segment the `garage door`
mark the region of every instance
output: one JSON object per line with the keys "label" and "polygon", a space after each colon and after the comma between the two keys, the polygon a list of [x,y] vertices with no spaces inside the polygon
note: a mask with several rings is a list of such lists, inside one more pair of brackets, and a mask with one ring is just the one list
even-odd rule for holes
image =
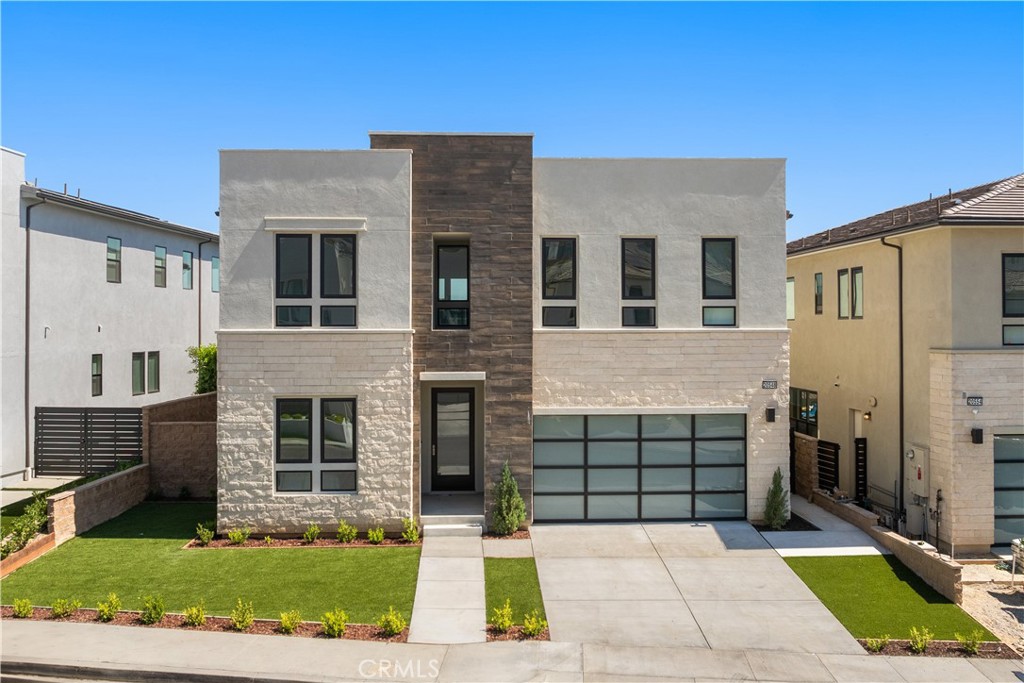
{"label": "garage door", "polygon": [[746,515],[746,416],[741,414],[659,414],[655,415],[577,415],[535,416],[534,423],[534,521],[583,521],[744,519]]}

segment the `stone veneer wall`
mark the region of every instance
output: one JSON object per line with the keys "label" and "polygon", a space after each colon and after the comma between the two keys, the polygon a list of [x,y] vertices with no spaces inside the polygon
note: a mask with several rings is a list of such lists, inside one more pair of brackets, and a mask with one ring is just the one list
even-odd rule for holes
{"label": "stone veneer wall", "polygon": [[[401,530],[401,519],[413,515],[412,480],[412,334],[400,332],[219,332],[219,388],[217,529],[221,532],[249,525],[254,533],[300,533],[311,522],[331,531],[342,517],[364,530],[371,524],[381,524],[390,532]],[[278,494],[274,492],[274,402],[277,397],[327,397],[355,395],[358,399],[357,494]]]}
{"label": "stone veneer wall", "polygon": [[124,471],[115,473],[71,490],[48,497],[48,532],[54,534],[57,546],[94,527],[119,515],[143,501],[149,491],[149,465],[141,464]]}
{"label": "stone veneer wall", "polygon": [[794,437],[795,449],[795,476],[794,489],[797,494],[809,500],[814,491],[818,489],[817,439],[807,435],[796,433]]}
{"label": "stone veneer wall", "polygon": [[178,498],[186,488],[191,497],[216,497],[217,446],[216,441],[217,395],[215,391],[204,394],[151,405],[143,408],[143,460],[150,465],[150,489],[161,496]]}
{"label": "stone veneer wall", "polygon": [[[484,472],[485,510],[490,514],[492,484],[498,479],[503,463],[508,461],[517,478],[532,520],[532,429],[528,420],[532,404],[532,360],[533,186],[532,135],[493,135],[403,134],[370,134],[372,149],[412,149],[412,305],[414,369],[413,459],[420,463],[421,407],[419,376],[424,371],[486,372],[484,407]],[[468,235],[470,247],[470,330],[433,330],[433,268],[435,239],[457,234]],[[417,499],[421,490],[420,467],[414,468],[414,489]]]}
{"label": "stone veneer wall", "polygon": [[[955,546],[956,552],[987,552],[994,539],[994,468],[993,435],[1000,428],[1010,428],[1018,434],[1024,425],[1024,349],[996,349],[992,350],[932,350],[930,355],[930,497],[934,502],[937,489],[943,489],[944,509],[938,535],[941,547]],[[983,396],[984,404],[975,415],[967,404],[963,394]],[[971,443],[971,429],[977,427],[984,429],[984,441],[981,445]],[[930,533],[934,533],[934,522],[929,522]]]}
{"label": "stone veneer wall", "polygon": [[[766,495],[776,468],[781,468],[788,489],[789,465],[788,432],[789,330],[736,330],[636,331],[538,331],[534,337],[534,392],[536,408],[724,406],[748,409],[747,426],[748,457],[747,466],[747,515],[752,520],[762,520]],[[779,404],[774,424],[765,421],[765,409],[770,400]],[[778,390],[761,390],[762,378],[778,379]]]}

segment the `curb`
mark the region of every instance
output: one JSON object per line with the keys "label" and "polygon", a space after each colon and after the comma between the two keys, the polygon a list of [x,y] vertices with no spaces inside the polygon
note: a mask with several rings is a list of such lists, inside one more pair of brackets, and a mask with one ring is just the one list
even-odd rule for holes
{"label": "curb", "polygon": [[1,660],[3,681],[34,681],[38,679],[62,679],[96,681],[152,683],[178,683],[186,680],[192,683],[305,683],[322,682],[322,678],[302,678],[242,675],[236,673],[205,670],[160,668],[148,670],[132,668],[122,668],[114,665],[100,666],[58,663],[28,659],[10,659],[5,657]]}

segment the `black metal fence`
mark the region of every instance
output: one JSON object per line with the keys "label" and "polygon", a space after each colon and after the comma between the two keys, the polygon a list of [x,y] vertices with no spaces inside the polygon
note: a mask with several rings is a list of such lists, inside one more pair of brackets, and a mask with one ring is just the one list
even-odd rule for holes
{"label": "black metal fence", "polygon": [[831,491],[838,486],[839,478],[839,459],[840,445],[835,443],[819,440],[817,447],[818,481],[819,488],[827,491]]}
{"label": "black metal fence", "polygon": [[854,499],[862,503],[867,500],[868,494],[867,459],[867,439],[862,437],[856,437],[854,441],[855,469],[855,486]]}
{"label": "black metal fence", "polygon": [[35,407],[35,471],[38,476],[82,476],[115,469],[119,462],[142,456],[142,408],[97,408]]}

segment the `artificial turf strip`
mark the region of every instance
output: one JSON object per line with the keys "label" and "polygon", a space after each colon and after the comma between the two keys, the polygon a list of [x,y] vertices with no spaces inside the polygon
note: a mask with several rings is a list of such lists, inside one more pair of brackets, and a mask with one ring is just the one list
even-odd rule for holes
{"label": "artificial turf strip", "polygon": [[503,606],[506,599],[511,599],[514,622],[521,624],[525,614],[537,608],[544,615],[544,607],[534,557],[526,558],[484,558],[486,603],[488,622],[492,616],[494,608]]}
{"label": "artificial turf strip", "polygon": [[954,640],[956,632],[966,636],[976,630],[982,631],[984,640],[999,640],[959,607],[934,590],[892,555],[875,556],[806,557],[785,558],[786,562],[855,638],[880,637],[886,635],[898,639],[908,639],[910,627],[927,627],[938,640]]}
{"label": "artificial turf strip", "polygon": [[0,581],[3,604],[12,604],[15,599],[28,598],[34,606],[48,606],[57,598],[80,599],[85,607],[93,607],[113,591],[122,599],[124,609],[141,609],[143,596],[162,596],[169,612],[179,612],[203,599],[209,615],[228,616],[238,598],[253,602],[256,618],[279,618],[281,611],[298,610],[305,620],[319,620],[323,613],[340,606],[354,623],[373,623],[392,605],[408,619],[412,611],[420,551],[419,547],[351,548],[181,549],[193,535],[197,522],[214,518],[215,508],[211,503],[167,503],[147,502],[61,546]]}

